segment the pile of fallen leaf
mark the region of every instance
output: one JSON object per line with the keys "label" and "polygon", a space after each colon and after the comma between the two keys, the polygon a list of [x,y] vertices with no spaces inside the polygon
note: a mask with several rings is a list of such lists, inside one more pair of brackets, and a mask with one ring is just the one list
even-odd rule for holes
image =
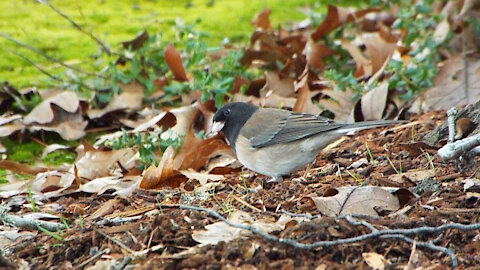
{"label": "pile of fallen leaf", "polygon": [[[409,50],[403,45],[407,34],[394,30],[395,10],[384,11],[376,9],[353,10],[330,6],[323,22],[315,28],[302,24],[291,30],[273,29],[268,18],[270,11],[266,8],[252,21],[256,29],[240,61],[247,67],[265,70],[264,76],[251,81],[237,76],[232,91],[233,101],[244,101],[267,107],[281,107],[295,111],[317,114],[322,113],[316,103],[335,115],[337,121],[370,120],[408,116],[406,123],[388,129],[363,131],[351,138],[345,137],[322,152],[313,168],[296,172],[282,184],[264,182],[267,178],[243,169],[220,135],[204,139],[195,136],[200,132],[209,133],[215,108],[213,99],[201,103],[199,90],[180,97],[183,107],[157,109],[143,104],[144,96],[142,86],[136,81],[118,86],[123,90],[101,109],[95,109],[71,91],[39,90],[43,101],[26,115],[8,113],[14,100],[29,98],[33,90],[20,92],[6,83],[2,84],[1,98],[0,137],[36,137],[40,130],[58,133],[65,140],[81,139],[89,131],[116,130],[96,138],[93,145],[84,140],[75,150],[78,154],[75,163],[50,168],[39,163],[31,165],[1,159],[0,168],[7,170],[8,183],[0,185],[0,196],[7,210],[0,210],[0,218],[4,224],[0,233],[1,267],[66,268],[139,267],[147,269],[168,268],[222,268],[226,266],[249,268],[274,269],[312,268],[316,269],[347,268],[441,268],[452,264],[452,257],[436,249],[414,244],[432,241],[435,247],[444,247],[453,251],[460,265],[467,268],[480,264],[479,230],[450,230],[409,235],[415,242],[375,237],[344,245],[306,249],[291,246],[230,225],[204,211],[181,207],[191,205],[214,211],[235,224],[249,225],[259,231],[281,239],[290,239],[302,244],[345,239],[368,234],[370,227],[349,222],[338,216],[355,215],[377,229],[410,229],[425,226],[437,227],[450,222],[469,224],[479,223],[480,185],[476,167],[458,169],[455,163],[442,161],[435,155],[439,145],[427,145],[421,141],[423,136],[445,120],[445,112],[425,109],[443,109],[466,104],[478,99],[480,66],[478,44],[473,25],[465,26],[464,18],[478,12],[475,1],[436,3],[435,12],[446,16],[435,28],[435,38],[441,43],[453,29],[452,50],[443,52],[445,60],[441,62],[433,86],[413,102],[406,102],[399,97],[404,94],[388,88],[389,75],[383,71],[393,57],[408,66],[411,62]],[[339,53],[326,45],[323,37],[347,23],[354,23],[357,38],[353,41],[339,38],[336,42],[350,54],[356,67],[354,77],[363,82],[378,81],[378,85],[354,102],[352,91],[338,91],[334,82],[328,82],[321,76],[325,58]],[[142,171],[138,169],[138,147],[111,150],[107,143],[128,134],[147,134],[160,131],[162,140],[183,137],[183,146],[156,153],[159,163]],[[171,72],[171,78],[157,78],[157,94],[172,80],[187,81],[192,79],[182,65],[181,54],[169,45],[165,52],[165,60]],[[9,226],[5,219],[12,216],[64,225],[62,232],[53,232]],[[62,145],[45,146],[44,154],[69,147]],[[243,84],[247,86],[243,94],[240,90]],[[31,175],[25,182],[23,175]]]}

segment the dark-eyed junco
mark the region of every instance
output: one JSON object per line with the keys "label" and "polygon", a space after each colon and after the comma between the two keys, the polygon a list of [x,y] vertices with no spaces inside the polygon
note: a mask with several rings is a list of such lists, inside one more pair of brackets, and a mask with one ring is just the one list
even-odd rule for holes
{"label": "dark-eyed junco", "polygon": [[399,122],[386,120],[361,122],[349,124],[337,123],[324,117],[278,109],[266,108],[260,108],[251,104],[240,102],[235,102],[224,105],[216,112],[213,118],[213,132],[221,131],[228,141],[241,164],[253,171],[272,177],[274,182],[283,176],[303,167],[314,160],[319,152],[331,142],[351,131],[390,125]]}

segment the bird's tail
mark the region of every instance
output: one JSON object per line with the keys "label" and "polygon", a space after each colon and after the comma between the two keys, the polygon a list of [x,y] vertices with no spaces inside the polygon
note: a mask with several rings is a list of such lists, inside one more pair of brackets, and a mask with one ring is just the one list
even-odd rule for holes
{"label": "bird's tail", "polygon": [[404,123],[404,121],[394,120],[378,120],[374,121],[370,121],[358,122],[347,124],[339,129],[337,130],[343,133],[347,133],[360,130],[373,128],[387,126],[394,125],[402,123]]}

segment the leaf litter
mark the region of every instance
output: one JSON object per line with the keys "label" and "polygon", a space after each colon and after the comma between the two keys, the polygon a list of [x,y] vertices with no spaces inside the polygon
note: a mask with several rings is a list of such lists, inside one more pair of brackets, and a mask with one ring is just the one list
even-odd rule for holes
{"label": "leaf litter", "polygon": [[[355,226],[337,216],[348,214],[370,216],[367,220],[373,227],[407,229],[423,226],[436,227],[449,222],[470,224],[479,222],[478,210],[480,187],[474,168],[459,174],[450,163],[440,161],[420,140],[421,136],[445,119],[443,112],[409,116],[409,121],[419,124],[379,133],[380,129],[359,132],[354,138],[344,138],[319,155],[312,168],[295,172],[281,184],[266,183],[267,177],[251,173],[232,163],[234,155],[220,136],[206,137],[217,100],[203,100],[199,91],[176,97],[185,102],[183,107],[148,108],[144,103],[146,97],[140,84],[135,80],[129,84],[118,84],[121,91],[100,109],[90,108],[72,92],[52,92],[29,114],[4,114],[0,120],[0,133],[3,137],[28,132],[35,134],[40,130],[57,132],[65,141],[85,137],[87,125],[116,130],[97,138],[93,146],[84,142],[74,164],[62,167],[46,167],[1,160],[0,167],[8,171],[8,183],[0,185],[0,197],[15,208],[12,213],[27,217],[35,207],[38,213],[55,214],[76,222],[62,234],[62,249],[54,237],[42,232],[7,239],[0,233],[0,240],[9,257],[31,267],[43,268],[55,265],[59,268],[85,263],[95,252],[108,250],[111,261],[99,260],[95,265],[119,263],[127,253],[142,252],[144,260],[132,262],[138,267],[169,268],[201,268],[227,265],[267,269],[278,268],[371,268],[444,266],[451,263],[449,257],[437,252],[420,252],[416,246],[393,240],[366,240],[353,245],[338,245],[310,250],[300,249],[267,240],[248,231],[232,227],[202,212],[178,207],[182,205],[195,205],[218,212],[234,223],[248,225],[271,235],[305,244],[321,241],[334,241],[368,234],[366,226]],[[389,88],[388,64],[394,59],[400,59],[408,66],[413,64],[408,52],[417,48],[405,48],[405,32],[397,31],[391,26],[396,10],[384,12],[376,9],[353,10],[330,5],[325,18],[316,28],[309,26],[291,30],[273,29],[269,20],[270,10],[264,9],[252,22],[256,29],[240,61],[245,67],[262,69],[263,76],[254,80],[238,77],[232,98],[268,107],[278,107],[316,114],[331,112],[337,121],[373,120],[397,116],[402,109],[410,109],[411,103],[398,102],[401,90]],[[468,74],[461,70],[462,57],[452,56],[441,63],[433,85],[419,100],[423,107],[447,108],[464,101],[461,77],[468,77],[472,87],[464,95],[475,98],[476,66],[474,59]],[[355,83],[340,92],[343,82],[322,77],[316,71],[324,69],[330,57],[339,53],[323,42],[325,37],[346,24],[354,24],[356,32],[352,39],[337,39],[337,44],[350,55],[354,69],[353,79],[372,89],[355,99]],[[478,250],[478,231],[447,230],[434,241],[453,250],[464,268],[473,267],[480,262],[471,250]],[[157,134],[153,141],[182,138],[182,146],[161,148],[151,153],[157,162],[143,168],[139,167],[140,146],[113,149],[109,142],[133,135],[146,136]],[[194,81],[194,76],[183,63],[182,54],[170,43],[163,54],[170,73],[157,80],[155,92],[147,97],[163,98],[166,86]],[[434,37],[437,42],[446,41],[447,32],[454,26],[450,17],[436,25]],[[145,32],[122,44],[137,51],[150,36]],[[459,99],[452,104],[444,102],[439,91],[449,91]],[[128,250],[97,231],[101,230],[127,246]],[[66,147],[53,144],[45,148],[45,153]],[[389,105],[393,102],[398,106],[396,113],[388,115]],[[20,93],[5,95],[14,100]],[[128,129],[119,130],[119,121]],[[53,216],[39,215],[42,220]]]}

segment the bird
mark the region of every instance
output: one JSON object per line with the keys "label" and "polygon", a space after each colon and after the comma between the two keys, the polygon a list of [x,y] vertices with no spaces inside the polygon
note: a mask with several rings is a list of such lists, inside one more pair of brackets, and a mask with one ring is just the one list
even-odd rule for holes
{"label": "bird", "polygon": [[283,180],[283,176],[289,175],[293,172],[302,168],[315,160],[319,152],[329,144],[344,135],[353,131],[396,124],[401,121],[386,120],[370,121],[351,123],[339,123],[325,117],[304,113],[294,112],[282,109],[268,108],[261,108],[249,103],[241,102],[232,102],[224,105],[216,111],[212,119],[212,134],[219,132],[225,137],[237,158],[241,164],[252,171],[271,177],[270,182],[279,182]]}

